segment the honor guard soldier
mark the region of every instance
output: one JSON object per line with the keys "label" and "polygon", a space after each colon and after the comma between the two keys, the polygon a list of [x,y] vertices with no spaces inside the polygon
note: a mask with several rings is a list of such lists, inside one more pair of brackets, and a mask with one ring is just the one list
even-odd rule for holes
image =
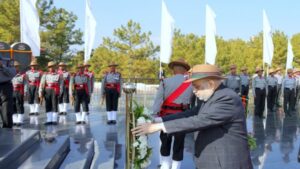
{"label": "honor guard soldier", "polygon": [[70,77],[70,73],[66,70],[66,66],[68,66],[63,62],[61,62],[57,65],[59,66],[58,73],[62,76],[64,81],[64,85],[62,94],[59,99],[59,114],[61,115],[65,115],[67,114],[67,110],[69,102],[69,87]]}
{"label": "honor guard soldier", "polygon": [[231,65],[230,68],[231,73],[228,76],[227,74],[227,79],[225,81],[225,85],[229,88],[233,90],[237,93],[240,94],[241,90],[241,79],[239,75],[237,75],[236,70],[237,69],[236,65]]}
{"label": "honor guard soldier", "polygon": [[267,78],[267,87],[268,85],[267,92],[267,104],[268,108],[270,111],[274,111],[275,100],[276,98],[277,89],[278,81],[276,77],[275,76],[276,70],[274,69],[270,69],[269,72],[269,76]]}
{"label": "honor guard soldier", "polygon": [[276,70],[277,74],[276,72],[275,77],[277,78],[278,82],[277,88],[277,92],[275,101],[277,106],[280,106],[280,99],[282,91],[282,85],[283,77],[281,72],[281,68],[277,68]]}
{"label": "honor guard soldier", "polygon": [[244,67],[241,69],[242,73],[240,74],[241,84],[241,92],[242,102],[245,108],[245,109],[247,113],[248,103],[248,98],[249,100],[248,96],[249,92],[250,78],[247,71],[248,69],[245,67]]}
{"label": "honor guard soldier", "polygon": [[40,82],[42,75],[42,71],[37,70],[37,65],[38,65],[36,60],[32,60],[32,61],[30,64],[30,71],[29,69],[26,73],[26,79],[28,83],[28,102],[30,110],[29,116],[30,115],[38,115],[39,111],[39,96],[38,94]]}
{"label": "honor guard soldier", "polygon": [[297,84],[296,83],[296,79],[293,75],[293,69],[289,69],[288,68],[286,77],[283,79],[282,88],[284,96],[284,113],[285,111],[286,115],[291,116],[291,113],[294,109],[295,111],[296,88]]}
{"label": "honor guard soldier", "polygon": [[261,118],[264,118],[263,114],[265,106],[266,90],[267,84],[265,79],[262,74],[263,74],[263,69],[260,68],[256,68],[256,70],[257,76],[255,76],[252,82],[252,90],[254,98],[255,109],[254,110],[255,115]]}
{"label": "honor guard soldier", "polygon": [[109,66],[110,70],[103,78],[102,83],[101,92],[103,99],[105,96],[106,101],[107,119],[107,124],[116,124],[117,113],[118,109],[118,102],[119,98],[121,95],[121,87],[122,81],[121,74],[118,72],[116,72],[116,68],[118,65],[114,63],[111,63]]}
{"label": "honor guard soldier", "polygon": [[[91,92],[89,97],[88,100],[88,104],[90,104],[91,98],[94,88],[94,73],[91,71],[89,71],[89,67],[92,66],[88,63],[85,63],[84,66],[84,72],[89,78],[91,90],[89,91]],[[89,113],[89,106],[88,108],[88,115]]]}
{"label": "honor guard soldier", "polygon": [[13,88],[13,101],[14,109],[13,120],[13,124],[18,126],[23,124],[24,106],[24,95],[27,95],[27,86],[25,74],[19,71],[19,67],[21,66],[19,62],[15,61],[14,64],[16,71],[17,74],[15,76],[12,80]]}
{"label": "honor guard soldier", "polygon": [[47,119],[45,125],[57,125],[58,117],[58,104],[59,98],[63,91],[63,79],[61,75],[55,71],[55,66],[56,66],[55,62],[51,61],[52,62],[48,62],[48,72],[43,75],[41,81],[39,91],[39,96],[42,104],[43,99],[45,99],[45,107]]}
{"label": "honor guard soldier", "polygon": [[[180,60],[174,61],[169,63],[168,67],[173,71],[174,76],[162,80],[158,89],[155,100],[153,106],[153,113],[159,113],[159,116],[162,117],[183,112],[188,109],[189,109],[189,105],[193,94],[192,90],[191,83],[182,83],[188,78],[184,75],[191,67],[182,59],[178,59]],[[185,134],[181,133],[177,133],[173,135],[169,135],[163,132],[162,131],[160,135],[161,145],[160,151],[161,155],[161,169],[169,169],[170,167],[173,169],[179,169],[183,158],[184,144]],[[172,141],[173,137],[174,137],[173,149],[172,164],[170,164],[170,157]]]}
{"label": "honor guard soldier", "polygon": [[11,82],[12,78],[16,75],[16,71],[14,67],[11,65],[10,64],[12,63],[6,64],[4,63],[7,61],[3,62],[2,61],[1,57],[0,59],[0,110],[1,108],[0,113],[2,120],[3,125],[1,126],[4,128],[12,128],[13,124],[12,120],[13,108],[13,86]]}
{"label": "honor guard soldier", "polygon": [[300,92],[299,94],[300,90],[300,69],[298,68],[294,70],[294,75],[296,79],[297,83],[296,81],[297,85],[296,92],[296,103],[298,104],[299,103],[298,100],[299,102]]}
{"label": "honor guard soldier", "polygon": [[[69,93],[71,97],[71,103],[74,104],[74,107],[76,119],[76,124],[84,124],[88,122],[88,118],[87,114],[88,110],[88,99],[90,96],[90,90],[91,90],[89,78],[84,72],[84,66],[81,64],[77,65],[78,71],[74,76],[71,77],[69,91],[70,89]],[[82,106],[82,111],[81,113],[80,106],[81,104]]]}

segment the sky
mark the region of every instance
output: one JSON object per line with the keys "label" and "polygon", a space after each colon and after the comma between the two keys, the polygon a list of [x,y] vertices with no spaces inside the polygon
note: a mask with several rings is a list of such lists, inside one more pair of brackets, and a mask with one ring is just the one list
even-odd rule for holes
{"label": "sky", "polygon": [[[290,37],[294,34],[300,33],[300,0],[165,0],[168,9],[175,21],[175,27],[183,33],[193,33],[200,36],[204,35],[205,31],[205,6],[208,4],[214,11],[216,15],[217,34],[225,39],[241,38],[245,40],[249,40],[254,35],[262,31],[262,10],[265,9],[273,30],[280,30],[284,32]],[[151,38],[155,44],[160,45],[161,7],[161,0],[91,0],[92,10],[97,22],[97,30],[94,47],[98,47],[104,37],[112,37],[113,30],[127,23],[131,19],[141,24],[142,30],[152,32]],[[84,26],[85,0],[54,0],[54,6],[64,8],[78,16],[78,20],[76,23],[76,27],[84,31]],[[84,48],[82,46],[78,48]]]}

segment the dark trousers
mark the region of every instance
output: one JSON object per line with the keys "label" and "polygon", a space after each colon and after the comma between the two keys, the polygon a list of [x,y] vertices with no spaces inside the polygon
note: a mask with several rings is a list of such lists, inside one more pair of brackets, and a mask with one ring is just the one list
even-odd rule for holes
{"label": "dark trousers", "polygon": [[0,83],[0,114],[2,119],[3,125],[2,127],[5,128],[12,128],[13,124],[12,120],[13,106],[13,96],[12,98],[13,92],[13,87],[11,82],[7,82],[3,83]]}
{"label": "dark trousers", "polygon": [[244,96],[248,97],[249,91],[249,86],[247,85],[248,86],[242,85],[241,88],[241,95]]}
{"label": "dark trousers", "polygon": [[297,86],[296,93],[296,101],[295,101],[298,105],[299,98],[300,92],[299,94],[300,90],[300,86]]}
{"label": "dark trousers", "polygon": [[28,104],[30,104],[39,103],[38,88],[37,86],[33,85],[29,85],[28,92],[29,90],[28,97]]}
{"label": "dark trousers", "polygon": [[74,107],[75,113],[80,112],[80,105],[82,105],[82,108],[84,112],[88,112],[88,96],[85,90],[83,89],[79,90],[76,90],[75,93],[75,102]]}
{"label": "dark trousers", "polygon": [[277,86],[277,91],[275,101],[278,106],[279,104],[281,94],[281,90],[282,86],[281,84]]}
{"label": "dark trousers", "polygon": [[117,90],[115,89],[110,89],[106,88],[105,90],[106,100],[106,110],[109,111],[117,111],[118,109],[118,104],[119,94]]}
{"label": "dark trousers", "polygon": [[24,95],[19,91],[14,91],[13,94],[13,104],[14,110],[13,108],[14,112],[12,113],[24,114]]}
{"label": "dark trousers", "polygon": [[265,108],[265,104],[266,90],[265,89],[255,88],[255,94],[256,96],[254,101],[255,103],[255,115],[261,117],[263,116],[264,108]]}
{"label": "dark trousers", "polygon": [[295,110],[295,89],[291,89],[285,88],[284,91],[284,109],[285,113],[289,114],[291,112],[289,111]]}
{"label": "dark trousers", "polygon": [[59,98],[59,104],[64,103],[69,103],[69,88],[68,87],[64,87],[63,91],[60,97]]}
{"label": "dark trousers", "polygon": [[183,160],[184,144],[185,134],[183,133],[177,133],[172,135],[162,132],[160,134],[161,145],[160,152],[162,156],[170,156],[172,141],[174,137],[173,150],[173,152],[172,159],[176,161],[181,161]]}
{"label": "dark trousers", "polygon": [[276,96],[277,90],[277,86],[268,86],[268,94],[267,99],[268,109],[273,110],[275,103]]}
{"label": "dark trousers", "polygon": [[45,108],[46,112],[58,112],[58,95],[56,95],[55,90],[50,88],[49,89],[45,89]]}

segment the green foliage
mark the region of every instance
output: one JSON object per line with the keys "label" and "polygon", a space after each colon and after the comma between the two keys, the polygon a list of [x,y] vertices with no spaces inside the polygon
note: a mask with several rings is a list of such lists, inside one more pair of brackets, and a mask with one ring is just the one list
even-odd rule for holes
{"label": "green foliage", "polygon": [[103,74],[108,70],[108,64],[112,62],[119,64],[118,71],[120,71],[123,77],[130,78],[156,78],[158,73],[159,61],[155,59],[155,55],[158,51],[159,47],[154,45],[152,41],[150,40],[151,32],[142,32],[140,24],[131,20],[125,25],[121,25],[120,28],[116,28],[113,33],[114,37],[112,38],[107,37],[103,38],[102,44],[97,48],[96,48],[90,61],[91,65],[91,69],[94,70],[96,78],[102,78]]}
{"label": "green foliage", "polygon": [[[69,49],[73,45],[79,45],[83,43],[82,38],[83,33],[79,29],[75,29],[75,23],[78,17],[71,12],[69,12],[62,8],[57,8],[53,6],[53,0],[38,0],[37,7],[39,11],[40,19],[40,25],[41,47],[46,49],[46,57],[42,59],[38,59],[38,61],[53,60],[57,62],[62,61],[69,61],[74,52]],[[19,4],[19,0],[2,0],[0,3],[0,41],[6,42],[10,44],[20,41],[20,19]],[[39,63],[43,65],[43,62]]]}
{"label": "green foliage", "polygon": [[253,150],[257,147],[256,140],[251,134],[248,134],[247,137],[248,143],[248,147],[249,145],[250,150]]}

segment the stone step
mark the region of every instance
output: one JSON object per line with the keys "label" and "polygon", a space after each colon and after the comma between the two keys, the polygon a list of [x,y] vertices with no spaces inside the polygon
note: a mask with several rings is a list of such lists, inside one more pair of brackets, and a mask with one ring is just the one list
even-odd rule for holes
{"label": "stone step", "polygon": [[94,139],[78,140],[71,138],[70,141],[71,139],[70,147],[71,149],[68,155],[62,164],[60,168],[63,169],[75,169],[73,168],[80,169],[89,169],[93,160],[93,159],[95,152],[94,143]]}
{"label": "stone step", "polygon": [[25,162],[21,164],[20,169],[32,169],[38,168],[53,169],[58,169],[61,165],[65,158],[68,154],[70,150],[70,140],[69,136],[59,136],[57,137],[50,138],[44,139],[42,139],[37,149],[32,154]]}
{"label": "stone step", "polygon": [[107,141],[103,143],[99,143],[98,142],[99,146],[95,147],[96,154],[94,159],[93,164],[91,168],[94,169],[113,169],[117,166],[115,166],[116,146],[117,146],[116,142],[112,141]]}
{"label": "stone step", "polygon": [[0,168],[9,168],[8,166],[12,164],[16,166],[15,168],[20,164],[24,162],[36,149],[41,139],[40,132],[36,130],[22,129],[1,129],[0,127]]}

